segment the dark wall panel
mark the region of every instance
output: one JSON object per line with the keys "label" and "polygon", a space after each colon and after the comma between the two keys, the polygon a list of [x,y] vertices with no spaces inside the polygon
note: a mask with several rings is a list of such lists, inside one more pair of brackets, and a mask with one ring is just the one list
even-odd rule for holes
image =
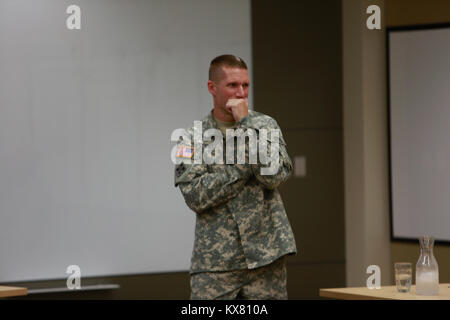
{"label": "dark wall panel", "polygon": [[317,1],[279,1],[257,0],[252,2],[252,44],[255,110],[265,113],[275,118],[282,129],[292,161],[297,156],[306,157],[306,177],[291,177],[280,189],[296,239],[299,254],[288,258],[288,285],[289,297],[293,299],[318,299],[318,288],[345,286],[345,234],[342,123],[342,43],[341,0]]}
{"label": "dark wall panel", "polygon": [[280,125],[286,128],[315,127],[342,127],[342,98],[341,9],[339,0],[304,1],[275,1],[260,0],[252,2],[252,25],[255,110],[271,114],[276,118]]}

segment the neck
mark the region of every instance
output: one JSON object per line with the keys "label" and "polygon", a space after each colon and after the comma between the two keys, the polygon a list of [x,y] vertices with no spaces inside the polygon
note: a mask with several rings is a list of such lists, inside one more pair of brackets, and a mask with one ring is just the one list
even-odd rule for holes
{"label": "neck", "polygon": [[217,107],[215,107],[213,111],[213,116],[217,119],[223,122],[235,122],[235,120],[232,114],[229,113],[225,113],[224,111]]}

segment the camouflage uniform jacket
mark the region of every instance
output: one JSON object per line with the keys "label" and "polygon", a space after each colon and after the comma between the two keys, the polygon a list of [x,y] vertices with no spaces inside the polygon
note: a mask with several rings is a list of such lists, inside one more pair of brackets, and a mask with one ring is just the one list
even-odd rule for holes
{"label": "camouflage uniform jacket", "polygon": [[[284,255],[296,253],[296,246],[293,233],[280,195],[276,188],[290,176],[292,169],[292,164],[286,150],[286,144],[279,130],[279,170],[273,175],[261,175],[260,168],[269,166],[260,163],[254,164],[213,164],[187,164],[183,163],[175,165],[175,186],[179,186],[187,204],[196,214],[195,241],[191,261],[191,273],[215,271],[228,271],[242,269],[253,269],[269,264]],[[236,127],[245,130],[252,127],[259,136],[259,129],[279,129],[277,122],[269,116],[250,110],[249,115],[236,122]],[[202,131],[218,127],[211,113],[202,120]],[[270,136],[267,140],[267,149],[270,150]],[[193,137],[193,127],[187,131]],[[203,142],[203,151],[208,143]]]}

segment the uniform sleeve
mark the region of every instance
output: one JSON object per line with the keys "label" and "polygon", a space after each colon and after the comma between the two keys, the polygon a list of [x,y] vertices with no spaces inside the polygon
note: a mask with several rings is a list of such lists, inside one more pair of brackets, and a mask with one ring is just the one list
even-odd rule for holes
{"label": "uniform sleeve", "polygon": [[282,183],[288,179],[291,174],[293,169],[291,160],[287,152],[287,147],[277,122],[271,118],[262,127],[260,123],[254,123],[250,117],[245,117],[238,122],[239,127],[245,130],[251,128],[257,132],[258,136],[258,141],[263,138],[259,131],[262,129],[266,129],[269,133],[266,138],[267,146],[267,153],[269,160],[272,146],[271,128],[272,129],[278,130],[279,135],[278,140],[278,166],[274,172],[270,174],[262,174],[261,169],[271,167],[271,164],[262,164],[260,160],[255,164],[251,164],[252,171],[257,180],[267,188],[270,189],[275,189]]}
{"label": "uniform sleeve", "polygon": [[175,166],[175,186],[179,186],[187,205],[194,211],[198,213],[216,206],[221,205],[237,195],[241,191],[248,179],[252,175],[252,171],[249,165],[234,165],[220,164],[210,165],[210,171],[207,164],[190,164],[182,163]]}

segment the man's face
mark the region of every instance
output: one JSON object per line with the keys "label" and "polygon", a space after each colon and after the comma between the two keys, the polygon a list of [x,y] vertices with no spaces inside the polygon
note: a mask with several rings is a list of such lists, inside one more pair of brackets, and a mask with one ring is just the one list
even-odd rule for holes
{"label": "man's face", "polygon": [[235,68],[223,67],[221,72],[219,74],[219,79],[215,81],[208,81],[208,88],[210,92],[213,96],[215,108],[220,108],[223,112],[227,114],[231,114],[230,111],[225,108],[226,104],[229,99],[247,99],[249,90],[250,81],[247,69]]}

